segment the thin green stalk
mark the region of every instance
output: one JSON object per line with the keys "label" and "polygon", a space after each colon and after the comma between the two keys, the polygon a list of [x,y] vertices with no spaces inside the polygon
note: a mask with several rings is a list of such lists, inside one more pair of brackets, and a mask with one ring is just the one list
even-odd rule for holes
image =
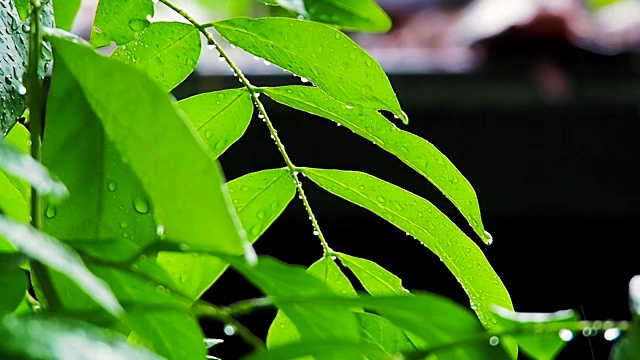
{"label": "thin green stalk", "polygon": [[219,54],[231,68],[242,84],[249,92],[258,109],[261,118],[265,122],[274,141],[286,164],[293,181],[297,189],[299,197],[302,201],[312,223],[314,230],[314,234],[318,236],[322,244],[325,258],[330,256],[334,253],[329,246],[321,230],[318,222],[312,210],[301,183],[298,177],[298,173],[295,166],[290,159],[281,140],[264,107],[259,98],[261,91],[250,83],[250,82],[224,50],[220,46],[210,33],[206,29],[212,26],[212,23],[201,24],[183,10],[177,7],[167,0],[158,0],[162,3],[183,17],[199,30],[205,37],[210,47],[216,50]]}
{"label": "thin green stalk", "polygon": [[[42,52],[42,24],[41,20],[43,3],[39,0],[31,0],[31,16],[28,67],[25,79],[27,94],[27,100],[30,116],[29,127],[31,139],[31,155],[39,162],[41,158],[41,144],[43,129],[44,112],[43,95],[43,85],[38,75],[39,63]],[[39,262],[33,261],[31,265],[31,272],[40,286],[44,295],[46,303],[50,310],[57,311],[61,309],[61,303],[53,285],[48,269]],[[37,229],[42,229],[43,213],[43,207],[42,198],[36,189],[31,188],[31,225]]]}

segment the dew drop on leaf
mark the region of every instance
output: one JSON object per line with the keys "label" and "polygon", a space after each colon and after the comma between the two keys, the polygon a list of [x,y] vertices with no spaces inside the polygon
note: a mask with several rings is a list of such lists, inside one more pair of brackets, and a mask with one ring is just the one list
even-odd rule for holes
{"label": "dew drop on leaf", "polygon": [[56,207],[53,205],[49,205],[45,211],[45,216],[49,219],[51,219],[55,217],[57,213]]}
{"label": "dew drop on leaf", "polygon": [[489,342],[491,346],[496,346],[498,345],[500,341],[498,337],[496,336],[492,336],[489,341]]}
{"label": "dew drop on leaf", "polygon": [[134,200],[134,208],[138,213],[142,214],[146,214],[148,213],[150,209],[148,201],[142,198],[138,198]]}
{"label": "dew drop on leaf", "polygon": [[573,332],[567,329],[563,329],[559,331],[559,338],[566,342],[571,341],[573,338]]}
{"label": "dew drop on leaf", "polygon": [[111,181],[109,183],[108,181],[107,187],[108,191],[113,192],[117,189],[117,184],[115,182]]}
{"label": "dew drop on leaf", "polygon": [[228,336],[232,336],[234,335],[236,331],[235,328],[231,325],[227,325],[229,324],[225,325],[223,329],[224,333]]}
{"label": "dew drop on leaf", "polygon": [[263,211],[261,211],[257,213],[257,218],[260,219],[264,219],[265,217],[265,212]]}
{"label": "dew drop on leaf", "polygon": [[120,221],[120,226],[123,230],[124,229],[128,227],[128,223],[126,221],[122,221],[121,223]]}
{"label": "dew drop on leaf", "polygon": [[613,341],[617,339],[620,335],[621,333],[620,329],[616,328],[610,328],[605,331],[604,336],[605,340],[609,341]]}
{"label": "dew drop on leaf", "polygon": [[380,195],[378,195],[377,198],[378,201],[382,203],[384,203],[386,201],[384,197]]}

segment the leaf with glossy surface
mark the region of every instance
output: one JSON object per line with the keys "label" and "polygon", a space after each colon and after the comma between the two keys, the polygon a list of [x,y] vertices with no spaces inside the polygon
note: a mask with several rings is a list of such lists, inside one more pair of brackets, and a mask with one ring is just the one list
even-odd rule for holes
{"label": "leaf with glossy surface", "polygon": [[379,32],[387,32],[391,27],[391,21],[388,15],[372,0],[353,0],[349,1],[331,0],[277,0],[269,2],[270,5],[278,5],[297,13],[310,20],[328,24],[345,29],[358,31]]}
{"label": "leaf with glossy surface", "polygon": [[150,25],[150,23],[147,17],[154,15],[154,4],[152,0],[110,0],[108,1],[99,1],[90,37],[91,44],[97,47],[107,46],[113,41],[118,45],[124,44],[130,41],[134,40],[136,34],[140,32]]}
{"label": "leaf with glossy surface", "polygon": [[76,284],[107,311],[116,316],[120,316],[124,311],[107,285],[88,270],[80,258],[74,250],[51,237],[29,226],[16,223],[0,215],[0,235],[14,245],[24,254],[65,275]]}
{"label": "leaf with glossy surface", "polygon": [[387,354],[392,355],[402,352],[417,350],[416,348],[404,332],[384,318],[374,314],[368,313],[360,313],[356,314],[361,330],[362,339],[366,342],[377,346]]}
{"label": "leaf with glossy surface", "polygon": [[28,18],[30,11],[30,5],[29,0],[13,0],[13,2],[19,14],[21,20],[23,20],[23,21]]}
{"label": "leaf with glossy surface", "polygon": [[413,134],[399,129],[377,111],[355,108],[349,109],[342,103],[328,96],[319,89],[305,86],[285,86],[287,87],[264,88],[263,92],[276,101],[296,109],[326,118],[339,124],[377,145],[395,156],[429,180],[433,184],[454,204],[465,217],[476,233],[488,244],[492,241],[490,235],[485,232],[482,221],[477,197],[475,191],[469,182],[448,158],[429,142]]}
{"label": "leaf with glossy surface", "polygon": [[257,19],[241,18],[240,17],[213,23],[216,30],[231,43],[249,52],[311,81],[328,94],[349,106],[380,110],[387,110],[399,117],[406,123],[408,119],[401,109],[397,98],[386,75],[379,64],[359,46],[344,34],[332,27],[314,22],[283,18],[263,18]]}
{"label": "leaf with glossy surface", "polygon": [[[7,216],[19,222],[26,223],[30,222],[30,203],[31,187],[29,183],[22,179],[5,173],[0,170],[0,208]],[[27,129],[21,124],[16,124],[9,133],[4,141],[19,151],[25,154],[30,154],[30,135]],[[9,250],[5,242],[0,241],[0,250]]]}
{"label": "leaf with glossy surface", "polygon": [[67,67],[87,96],[87,100],[100,119],[106,134],[113,141],[118,151],[129,164],[149,195],[156,219],[163,226],[165,238],[199,249],[218,251],[225,253],[238,254],[245,252],[245,246],[240,229],[240,224],[223,183],[223,176],[217,162],[174,103],[153,81],[138,70],[118,61],[101,56],[86,46],[58,38],[50,38],[56,50],[56,59]]}
{"label": "leaf with glossy surface", "polygon": [[70,30],[74,22],[76,16],[80,8],[81,0],[53,0],[53,7],[55,19],[56,27],[66,30]]}
{"label": "leaf with glossy surface", "polygon": [[112,57],[138,68],[150,75],[160,86],[164,91],[169,91],[181,83],[190,74],[195,70],[200,54],[201,46],[199,30],[192,25],[176,22],[155,22],[138,34],[134,40],[118,47],[113,52]]}
{"label": "leaf with glossy surface", "polygon": [[573,328],[574,323],[578,321],[578,315],[572,310],[560,311],[553,313],[519,313],[499,307],[495,307],[494,312],[498,315],[497,319],[499,328],[505,331],[512,331],[521,330],[520,334],[511,336],[517,341],[521,351],[536,360],[550,360],[555,358],[565,345],[566,341],[562,339],[557,332],[546,333],[540,334],[536,333],[536,328],[542,325],[555,325],[566,323],[568,328]]}
{"label": "leaf with glossy surface", "polygon": [[[28,286],[28,281],[25,272],[16,265],[16,266],[11,269],[0,271],[0,289],[2,289],[2,294],[0,297],[0,316],[4,315],[5,313],[12,312],[17,308],[26,294]],[[4,253],[0,253],[1,256]]]}
{"label": "leaf with glossy surface", "polygon": [[179,101],[179,105],[217,158],[223,153],[244,134],[252,118],[254,106],[250,94],[245,88],[224,90],[200,94]]}
{"label": "leaf with glossy surface", "polygon": [[353,203],[368,209],[419,240],[439,257],[459,281],[470,298],[472,306],[487,329],[495,329],[494,316],[491,309],[494,304],[507,308],[513,308],[508,292],[478,246],[430,202],[401,188],[361,172],[313,169],[303,169],[310,179],[328,191]]}
{"label": "leaf with glossy surface", "polygon": [[78,359],[93,359],[98,355],[106,359],[116,359],[161,360],[161,357],[144,348],[129,344],[123,336],[117,335],[98,327],[75,320],[59,317],[40,315],[15,316],[10,315],[0,319],[0,357],[16,359],[67,360],[71,358]]}
{"label": "leaf with glossy surface", "polygon": [[351,270],[358,279],[368,293],[375,296],[394,295],[405,295],[409,292],[403,288],[401,279],[374,262],[370,260],[356,257],[340,253],[336,253],[343,265]]}
{"label": "leaf with glossy surface", "polygon": [[350,342],[342,340],[334,340],[330,341],[302,341],[255,352],[241,359],[246,360],[265,360],[308,359],[308,356],[313,356],[317,359],[333,358],[338,359],[361,359],[365,358],[371,360],[392,360],[392,358],[376,347],[366,343]]}

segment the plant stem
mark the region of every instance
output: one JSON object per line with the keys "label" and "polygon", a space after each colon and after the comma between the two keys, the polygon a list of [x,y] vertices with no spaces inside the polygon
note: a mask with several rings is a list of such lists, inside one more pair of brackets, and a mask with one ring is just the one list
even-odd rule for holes
{"label": "plant stem", "polygon": [[206,29],[212,26],[212,23],[201,24],[183,10],[177,7],[167,0],[158,0],[162,3],[183,17],[199,30],[207,40],[210,47],[216,50],[229,66],[242,84],[249,92],[253,101],[257,108],[262,119],[266,124],[273,139],[286,164],[293,181],[296,187],[299,197],[302,201],[312,223],[314,230],[314,234],[318,236],[323,247],[325,257],[330,257],[333,253],[321,230],[318,222],[312,210],[303,188],[301,182],[298,178],[298,173],[295,166],[288,155],[283,144],[280,139],[263,105],[259,99],[261,91],[250,83],[250,82],[224,50],[220,46],[210,33]]}
{"label": "plant stem", "polygon": [[[41,20],[43,3],[39,0],[31,0],[31,15],[28,66],[25,81],[27,92],[27,100],[30,116],[29,126],[31,145],[31,154],[38,162],[41,158],[41,146],[44,116],[43,105],[43,85],[38,75],[39,61],[42,49],[42,24]],[[61,310],[60,300],[53,286],[48,268],[34,260],[31,264],[31,270],[42,290],[48,307],[53,311]],[[43,205],[41,195],[32,187],[31,192],[31,225],[38,230],[42,228]]]}

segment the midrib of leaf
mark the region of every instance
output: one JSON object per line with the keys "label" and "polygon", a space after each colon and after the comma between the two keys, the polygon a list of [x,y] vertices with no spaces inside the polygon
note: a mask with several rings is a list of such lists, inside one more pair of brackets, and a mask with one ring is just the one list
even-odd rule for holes
{"label": "midrib of leaf", "polygon": [[[437,255],[450,266],[451,271],[457,274],[462,274],[461,269],[456,264],[453,258],[449,257],[448,255],[438,243],[438,240],[420,226],[414,223],[397,212],[395,211],[389,211],[392,213],[415,227],[428,236],[433,244],[428,246],[432,251],[437,252]],[[469,282],[463,277],[456,276],[462,285],[464,290],[468,293],[471,299],[478,298],[484,299],[484,296],[475,291],[474,287],[469,287],[465,285]],[[368,200],[368,197],[345,184],[317,173],[314,173],[314,176],[321,177],[339,185],[353,192],[363,198]],[[485,306],[476,306],[475,312],[484,314],[486,312],[479,310]],[[387,211],[391,210],[389,208],[381,206],[378,203],[371,201],[381,209]],[[490,319],[493,316],[487,311],[487,315]],[[424,243],[423,241],[419,240],[420,242]]]}
{"label": "midrib of leaf", "polygon": [[375,274],[368,270],[362,267],[361,267],[354,262],[350,262],[350,265],[355,267],[370,275],[375,278],[380,280],[380,283],[384,284],[392,293],[397,293],[394,287],[385,281],[381,281],[383,280]]}
{"label": "midrib of leaf", "polygon": [[269,189],[270,187],[286,174],[288,175],[288,171],[287,173],[283,173],[270,182],[257,193],[253,196],[252,196],[248,202],[241,207],[237,208],[236,212],[240,213],[243,209],[249,205],[257,198],[263,193]]}
{"label": "midrib of leaf", "polygon": [[214,119],[224,112],[235,103],[238,99],[242,97],[245,93],[244,91],[240,91],[236,97],[231,100],[233,101],[230,102],[223,108],[208,119],[201,125],[197,128],[198,131],[208,124]]}
{"label": "midrib of leaf", "polygon": [[164,39],[171,41],[170,45],[163,48],[158,51],[147,57],[141,58],[140,63],[142,63],[148,61],[152,58],[165,52],[171,49],[175,46],[181,43],[183,40],[194,32],[199,32],[196,28],[191,26],[191,29],[186,33],[174,41],[168,37],[164,37]]}

